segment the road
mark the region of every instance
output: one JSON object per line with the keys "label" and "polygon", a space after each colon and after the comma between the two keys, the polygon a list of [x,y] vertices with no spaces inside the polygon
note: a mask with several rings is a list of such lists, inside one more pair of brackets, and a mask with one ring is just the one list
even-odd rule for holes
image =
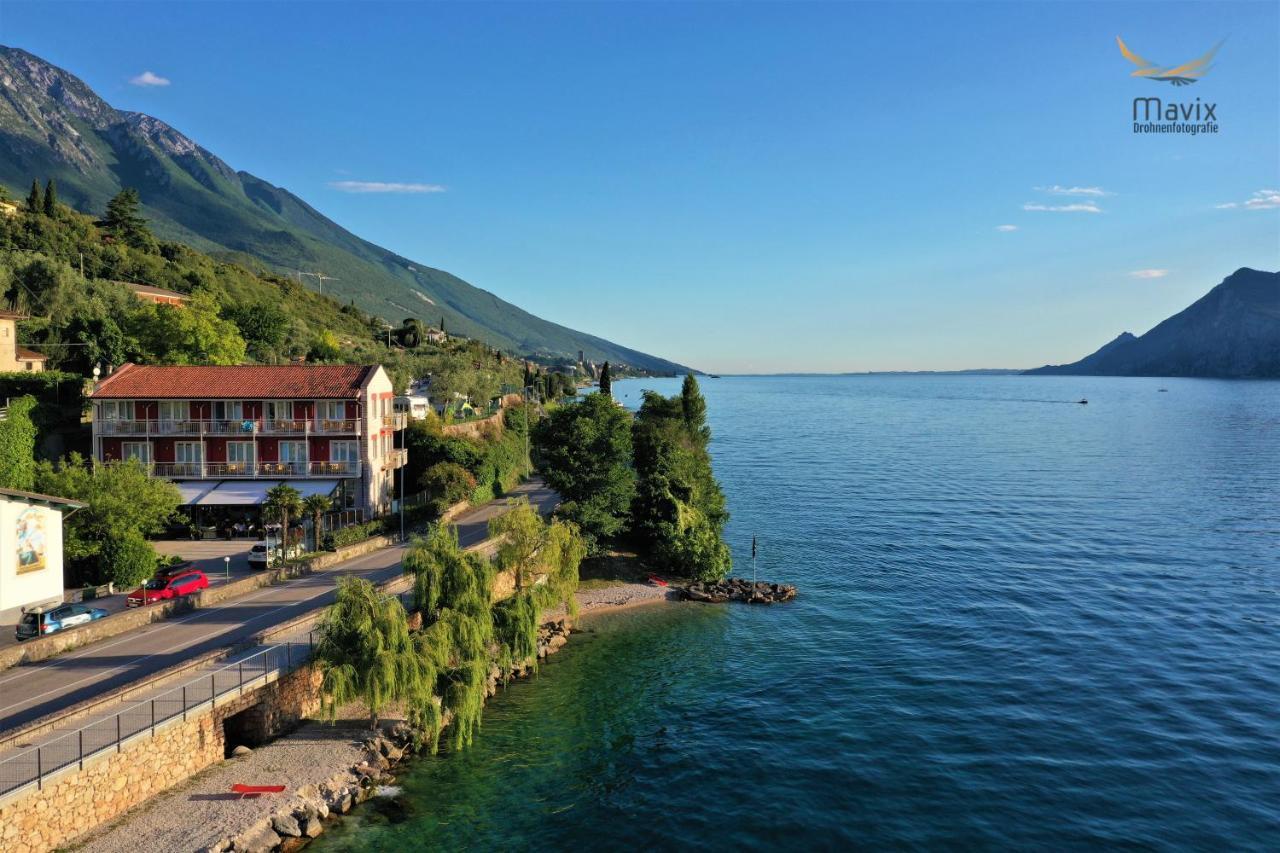
{"label": "road", "polygon": [[[381,581],[400,574],[403,546],[394,546],[352,560],[301,579],[262,589],[237,599],[108,639],[36,664],[16,667],[0,674],[0,733],[145,677],[203,653],[245,641],[261,631],[332,602],[337,577],[351,574]],[[466,512],[455,521],[463,547],[474,545],[486,539],[488,520],[502,513],[507,499],[498,500]],[[558,501],[557,495],[536,479],[514,490],[508,497],[526,496],[539,511],[548,514]]]}

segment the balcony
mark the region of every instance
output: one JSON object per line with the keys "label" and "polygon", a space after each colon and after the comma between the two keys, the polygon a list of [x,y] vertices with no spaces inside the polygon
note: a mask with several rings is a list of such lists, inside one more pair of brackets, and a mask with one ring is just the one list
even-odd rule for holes
{"label": "balcony", "polygon": [[382,416],[382,428],[397,431],[405,429],[407,422],[407,413],[403,412],[400,412],[389,415]]}
{"label": "balcony", "polygon": [[407,449],[400,448],[389,450],[384,457],[385,462],[384,467],[387,469],[395,469],[403,467],[407,464]]}
{"label": "balcony", "polygon": [[361,463],[357,461],[340,461],[314,462],[217,462],[195,463],[189,462],[155,463],[150,466],[154,476],[172,479],[278,479],[301,478],[355,478],[361,475]]}
{"label": "balcony", "polygon": [[241,437],[259,435],[361,435],[361,419],[335,419],[317,418],[277,420],[254,419],[232,420],[165,420],[161,419],[131,420],[97,419],[94,425],[99,436],[187,437],[216,436]]}

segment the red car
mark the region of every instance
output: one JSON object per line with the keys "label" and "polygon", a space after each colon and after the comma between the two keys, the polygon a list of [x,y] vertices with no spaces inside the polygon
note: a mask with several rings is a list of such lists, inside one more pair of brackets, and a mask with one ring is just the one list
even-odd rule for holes
{"label": "red car", "polygon": [[157,578],[147,581],[143,586],[129,594],[126,599],[126,607],[136,607],[191,594],[209,587],[208,577],[201,570],[190,570],[165,578]]}

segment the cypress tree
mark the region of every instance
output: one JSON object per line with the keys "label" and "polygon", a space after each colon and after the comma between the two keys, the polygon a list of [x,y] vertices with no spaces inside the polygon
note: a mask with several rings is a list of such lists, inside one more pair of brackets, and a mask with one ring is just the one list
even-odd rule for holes
{"label": "cypress tree", "polygon": [[603,365],[600,373],[599,382],[600,393],[612,397],[610,368],[610,364],[607,360]]}
{"label": "cypress tree", "polygon": [[57,201],[56,187],[54,181],[51,177],[47,182],[43,200],[43,212],[48,216],[52,216],[56,215]]}
{"label": "cypress tree", "polygon": [[40,186],[37,179],[33,179],[31,190],[26,200],[26,208],[29,213],[40,213],[43,208],[42,196]]}

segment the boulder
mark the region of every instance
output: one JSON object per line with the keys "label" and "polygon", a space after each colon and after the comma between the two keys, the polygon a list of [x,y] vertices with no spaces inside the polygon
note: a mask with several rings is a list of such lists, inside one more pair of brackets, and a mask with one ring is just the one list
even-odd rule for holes
{"label": "boulder", "polygon": [[302,831],[298,821],[292,814],[285,814],[272,817],[272,829],[278,834],[283,837],[296,837],[302,835]]}
{"label": "boulder", "polygon": [[311,839],[318,837],[323,831],[323,825],[321,821],[318,817],[307,818],[301,825],[302,836],[306,838]]}
{"label": "boulder", "polygon": [[243,757],[252,754],[252,749],[244,745],[237,745],[232,751],[233,757]]}

